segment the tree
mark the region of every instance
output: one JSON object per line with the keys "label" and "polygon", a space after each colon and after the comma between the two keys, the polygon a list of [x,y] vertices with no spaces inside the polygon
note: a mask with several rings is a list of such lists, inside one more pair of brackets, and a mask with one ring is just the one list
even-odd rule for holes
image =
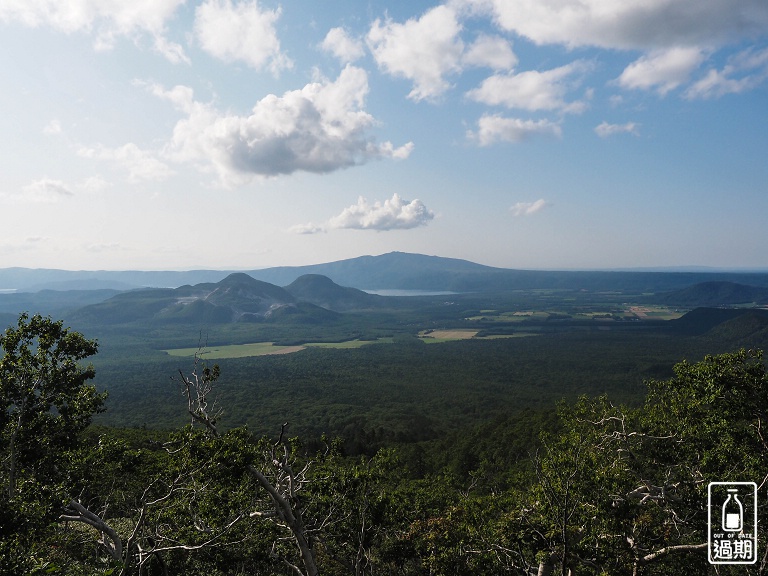
{"label": "tree", "polygon": [[[303,500],[312,462],[299,458],[297,441],[285,439],[285,424],[276,443],[264,438],[256,443],[245,428],[236,428],[220,434],[216,422],[221,413],[215,406],[214,385],[219,376],[218,366],[210,368],[201,362],[198,354],[191,374],[180,371],[182,393],[186,398],[191,425],[176,433],[162,446],[166,455],[163,468],[151,472],[141,493],[136,495],[133,504],[120,511],[120,517],[113,516],[108,495],[91,501],[72,499],[60,520],[91,526],[99,535],[99,550],[122,576],[141,574],[154,564],[162,574],[178,572],[190,573],[187,562],[191,553],[201,555],[247,548],[276,569],[281,566],[300,576],[318,576],[313,534],[322,524],[304,518],[307,505]],[[116,525],[127,522],[128,529],[122,535]],[[264,542],[271,542],[271,548],[263,550]]]}
{"label": "tree", "polygon": [[82,366],[81,361],[97,353],[97,343],[63,326],[62,322],[38,315],[30,316],[25,313],[20,316],[16,327],[9,327],[0,337],[3,354],[0,360],[0,452],[2,463],[0,470],[0,484],[7,501],[0,515],[0,534],[9,535],[0,541],[0,571],[22,573],[33,560],[30,547],[56,518],[66,495],[68,482],[68,455],[78,444],[79,435],[90,423],[92,415],[102,410],[106,395],[87,382],[96,375],[92,365]]}
{"label": "tree", "polygon": [[[605,398],[593,399],[583,398],[574,406],[561,409],[565,431],[557,437],[544,437],[544,447],[537,461],[537,480],[529,491],[529,503],[520,514],[542,556],[540,574],[551,573],[556,567],[560,574],[597,573],[659,574],[707,571],[707,485],[713,481],[753,480],[762,488],[768,480],[768,450],[765,427],[768,422],[768,378],[760,351],[744,351],[707,357],[696,363],[681,362],[675,366],[673,379],[648,382],[649,392],[645,406],[636,410],[614,406]],[[768,555],[754,567],[740,568],[738,573],[765,574]],[[759,524],[767,522],[766,509],[759,508]],[[730,573],[721,567],[719,574]]]}

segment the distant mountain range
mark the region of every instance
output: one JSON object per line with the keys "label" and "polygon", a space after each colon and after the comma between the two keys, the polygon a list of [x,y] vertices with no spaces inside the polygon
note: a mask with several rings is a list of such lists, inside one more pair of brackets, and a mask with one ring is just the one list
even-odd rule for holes
{"label": "distant mountain range", "polygon": [[[457,259],[398,252],[375,256],[366,256],[316,265],[271,268],[245,271],[250,277],[279,286],[287,286],[302,276],[309,274],[326,276],[338,285],[367,290],[383,289],[470,292],[535,289],[556,289],[613,290],[656,293],[680,290],[702,282],[728,282],[768,288],[768,273],[728,272],[590,271],[546,271],[497,268]],[[234,271],[220,270],[161,271],[70,271],[46,269],[0,268],[0,290],[7,289],[30,292],[48,289],[57,291],[107,289],[123,290],[140,287],[176,288],[185,285],[219,282]]]}

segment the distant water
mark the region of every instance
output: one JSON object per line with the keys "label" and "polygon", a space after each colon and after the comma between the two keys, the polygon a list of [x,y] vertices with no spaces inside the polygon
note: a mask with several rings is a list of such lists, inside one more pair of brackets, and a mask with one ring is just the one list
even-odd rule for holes
{"label": "distant water", "polygon": [[17,292],[17,289],[13,288],[0,288],[0,294],[9,294]]}
{"label": "distant water", "polygon": [[406,297],[411,296],[431,296],[452,295],[459,294],[459,292],[443,291],[415,290],[385,289],[379,290],[363,290],[370,294],[384,296]]}

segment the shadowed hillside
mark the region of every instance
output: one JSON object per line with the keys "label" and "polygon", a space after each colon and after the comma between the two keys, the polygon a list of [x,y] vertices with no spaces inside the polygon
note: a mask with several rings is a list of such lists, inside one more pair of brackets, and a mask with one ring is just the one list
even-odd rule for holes
{"label": "shadowed hillside", "polygon": [[284,288],[285,290],[299,300],[332,310],[340,311],[369,308],[382,303],[387,299],[353,288],[340,286],[326,276],[315,274],[308,274],[300,277]]}
{"label": "shadowed hillside", "polygon": [[725,281],[710,281],[696,284],[687,288],[664,294],[660,294],[655,297],[654,301],[662,304],[679,306],[687,308],[721,306],[745,304],[763,304],[768,302],[768,288],[748,285]]}
{"label": "shadowed hillside", "polygon": [[308,302],[300,302],[291,294],[283,288],[255,279],[245,273],[234,273],[217,283],[207,283],[170,289],[147,289],[123,293],[100,303],[85,307],[72,315],[72,320],[100,324],[147,323],[152,324],[186,323],[193,324],[214,324],[236,322],[251,322],[272,321],[286,318],[302,321],[314,319],[320,321],[333,317],[333,313]]}

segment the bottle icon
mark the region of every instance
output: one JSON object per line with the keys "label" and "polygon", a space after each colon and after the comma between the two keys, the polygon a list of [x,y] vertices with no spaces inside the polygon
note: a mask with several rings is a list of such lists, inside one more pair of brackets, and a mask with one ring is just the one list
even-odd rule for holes
{"label": "bottle icon", "polygon": [[738,498],[738,489],[727,489],[728,496],[722,507],[722,527],[725,532],[734,532],[741,531],[743,527],[743,507]]}

